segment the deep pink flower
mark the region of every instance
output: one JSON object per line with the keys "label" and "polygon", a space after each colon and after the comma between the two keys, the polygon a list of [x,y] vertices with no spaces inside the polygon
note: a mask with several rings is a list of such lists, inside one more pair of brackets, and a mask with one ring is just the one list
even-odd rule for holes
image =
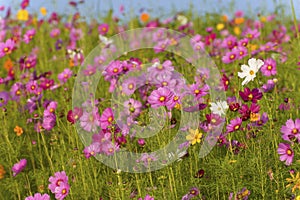
{"label": "deep pink flower", "polygon": [[99,34],[104,35],[109,31],[109,25],[105,23],[102,23],[104,24],[100,24],[98,27],[98,30]]}
{"label": "deep pink flower", "polygon": [[29,5],[29,0],[23,0],[21,3],[21,8],[24,9]]}
{"label": "deep pink flower", "polygon": [[242,119],[238,117],[230,121],[230,125],[229,123],[226,128],[227,130],[226,134],[227,132],[227,134],[238,130],[241,128],[242,120]]}
{"label": "deep pink flower", "polygon": [[101,126],[102,129],[106,129],[108,126],[112,124],[114,120],[114,116],[111,108],[106,108],[103,112],[100,118]]}
{"label": "deep pink flower", "polygon": [[277,150],[278,154],[280,155],[280,159],[281,161],[285,161],[285,164],[288,166],[292,164],[294,156],[294,152],[291,148],[289,144],[281,143],[280,143]]}
{"label": "deep pink flower", "polygon": [[83,113],[83,109],[81,108],[75,107],[74,110],[70,110],[67,115],[67,119],[71,124],[75,124],[73,123],[77,122],[78,118],[79,120],[80,118],[81,117]]}
{"label": "deep pink flower", "polygon": [[246,102],[250,101],[254,103],[255,103],[262,98],[263,94],[259,91],[260,90],[256,88],[252,89],[252,92],[247,86],[245,89],[244,87],[244,92],[240,91],[239,92],[240,97]]}
{"label": "deep pink flower", "polygon": [[25,159],[21,159],[18,163],[14,164],[13,168],[12,166],[13,176],[15,176],[21,172],[22,171],[23,171],[27,164],[27,160]]}

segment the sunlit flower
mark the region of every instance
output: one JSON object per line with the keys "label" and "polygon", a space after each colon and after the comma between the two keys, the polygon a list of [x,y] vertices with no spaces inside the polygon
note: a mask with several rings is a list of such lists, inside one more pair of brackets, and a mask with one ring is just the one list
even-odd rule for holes
{"label": "sunlit flower", "polygon": [[228,105],[226,101],[221,102],[219,101],[215,103],[213,103],[215,102],[211,103],[210,111],[211,109],[212,113],[216,114],[222,116],[220,115],[225,115],[225,113],[229,106]]}
{"label": "sunlit flower", "polygon": [[147,23],[150,18],[150,15],[147,13],[142,13],[140,16],[140,20],[145,23],[146,21]]}
{"label": "sunlit flower", "polygon": [[241,78],[245,78],[243,82],[242,83],[243,86],[251,81],[253,81],[256,76],[256,74],[263,64],[264,64],[262,60],[253,58],[252,58],[248,60],[248,65],[242,65],[241,68],[242,72],[238,72],[238,76]]}
{"label": "sunlit flower", "polygon": [[14,132],[18,135],[16,136],[21,136],[23,133],[23,129],[21,127],[17,126],[14,128]]}
{"label": "sunlit flower", "polygon": [[200,143],[203,135],[200,131],[199,133],[199,129],[193,130],[194,129],[190,129],[189,132],[190,134],[186,136],[186,138],[190,143],[191,144],[193,145],[197,143]]}
{"label": "sunlit flower", "polygon": [[4,168],[0,163],[0,180],[3,179],[6,172],[4,169]]}
{"label": "sunlit flower", "polygon": [[40,12],[44,17],[47,13],[47,11],[45,7],[41,7],[40,10]]}
{"label": "sunlit flower", "polygon": [[298,172],[297,171],[296,176],[294,173],[290,173],[290,174],[292,178],[286,178],[286,180],[288,183],[288,185],[286,187],[288,188],[292,186],[293,186],[292,188],[292,192],[294,193],[296,189],[300,190],[300,173]]}
{"label": "sunlit flower", "polygon": [[22,9],[18,11],[17,15],[17,19],[21,21],[27,21],[29,18],[29,14],[27,10],[23,9]]}

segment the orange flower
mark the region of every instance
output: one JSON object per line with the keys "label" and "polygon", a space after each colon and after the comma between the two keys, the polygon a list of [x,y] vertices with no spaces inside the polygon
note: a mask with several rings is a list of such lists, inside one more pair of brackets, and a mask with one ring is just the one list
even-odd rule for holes
{"label": "orange flower", "polygon": [[226,22],[228,21],[228,17],[226,15],[222,15],[221,17],[221,21]]}
{"label": "orange flower", "polygon": [[4,178],[4,174],[7,172],[4,170],[4,168],[0,163],[0,179],[3,179]]}
{"label": "orange flower", "polygon": [[12,63],[11,59],[7,59],[4,63],[4,69],[5,67],[6,71],[10,71],[8,70],[12,69],[13,65],[13,61]]}
{"label": "orange flower", "polygon": [[44,17],[47,13],[47,11],[45,7],[41,7],[40,10],[40,12]]}
{"label": "orange flower", "polygon": [[21,127],[17,126],[14,128],[14,132],[18,135],[16,136],[21,136],[23,133],[23,129]]}
{"label": "orange flower", "polygon": [[244,23],[245,19],[243,17],[239,17],[234,19],[234,23],[238,25]]}
{"label": "orange flower", "polygon": [[145,23],[146,22],[148,21],[150,17],[149,14],[145,13],[142,13],[140,17],[140,20]]}

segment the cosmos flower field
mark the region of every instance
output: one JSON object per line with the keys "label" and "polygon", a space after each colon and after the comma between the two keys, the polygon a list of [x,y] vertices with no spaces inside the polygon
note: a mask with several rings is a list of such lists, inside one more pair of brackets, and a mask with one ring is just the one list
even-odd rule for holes
{"label": "cosmos flower field", "polygon": [[[99,19],[86,20],[78,10],[78,6],[84,6],[84,1],[71,1],[68,5],[78,12],[69,16],[47,11],[46,7],[41,7],[39,13],[28,12],[29,0],[22,0],[17,14],[12,14],[9,8],[0,5],[0,9],[5,15],[0,22],[0,199],[47,200],[51,199],[150,200],[226,199],[235,200],[257,199],[300,200],[300,83],[300,23],[295,17],[292,3],[290,16],[276,13],[250,15],[242,11],[235,11],[231,17],[221,13],[209,13],[203,16],[188,11],[175,13],[165,18],[153,18],[150,12],[143,11],[129,20],[118,19],[112,12]],[[116,11],[126,15],[129,11],[125,6]]]}

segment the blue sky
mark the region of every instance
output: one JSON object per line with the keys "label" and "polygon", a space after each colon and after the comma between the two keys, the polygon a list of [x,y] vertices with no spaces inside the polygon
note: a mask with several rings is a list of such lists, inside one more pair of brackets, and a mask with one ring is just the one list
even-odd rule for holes
{"label": "blue sky", "polygon": [[[87,17],[104,16],[110,8],[113,8],[115,16],[122,18],[127,18],[141,12],[141,8],[147,11],[153,16],[164,18],[164,17],[168,17],[175,11],[182,11],[190,9],[192,4],[192,8],[194,12],[200,15],[204,14],[206,12],[217,12],[229,15],[233,13],[232,11],[238,10],[242,10],[249,15],[253,16],[259,12],[265,14],[274,11],[278,5],[284,5],[287,11],[291,12],[290,0],[214,0],[142,0],[85,0],[85,3],[79,7],[80,12]],[[69,0],[30,0],[30,5],[27,10],[38,12],[40,7],[45,6],[49,12],[56,11],[60,13],[73,13],[75,10],[68,5]],[[19,8],[20,0],[0,0],[0,5],[10,6],[14,15]],[[300,18],[300,0],[294,0],[295,11],[299,20]],[[124,5],[126,16],[122,16],[119,12],[120,5]],[[4,13],[0,13],[0,17],[4,15]]]}

